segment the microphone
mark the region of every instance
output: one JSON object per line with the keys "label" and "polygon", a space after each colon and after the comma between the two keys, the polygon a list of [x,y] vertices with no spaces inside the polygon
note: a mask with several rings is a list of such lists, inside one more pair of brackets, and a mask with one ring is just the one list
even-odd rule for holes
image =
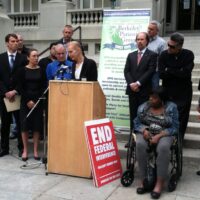
{"label": "microphone", "polygon": [[69,70],[70,67],[66,65],[62,64],[61,64],[59,68],[57,70],[54,77],[55,80],[63,80],[64,78],[64,73],[70,73],[70,68]]}
{"label": "microphone", "polygon": [[58,75],[60,72],[60,67],[59,67],[54,74],[53,78],[55,79],[53,80],[57,80],[58,79]]}

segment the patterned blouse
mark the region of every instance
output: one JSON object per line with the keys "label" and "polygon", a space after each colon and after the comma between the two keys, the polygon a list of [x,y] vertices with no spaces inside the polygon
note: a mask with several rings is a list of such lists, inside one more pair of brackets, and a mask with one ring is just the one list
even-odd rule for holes
{"label": "patterned blouse", "polygon": [[148,129],[152,134],[157,134],[161,131],[164,130],[167,134],[172,135],[174,135],[178,133],[179,124],[178,117],[178,112],[177,108],[175,104],[171,102],[166,102],[166,103],[164,107],[164,112],[161,114],[157,115],[153,114],[150,110],[150,106],[149,102],[145,102],[145,103],[141,105],[138,109],[137,117],[134,120],[134,131],[137,133],[142,133],[144,129]]}

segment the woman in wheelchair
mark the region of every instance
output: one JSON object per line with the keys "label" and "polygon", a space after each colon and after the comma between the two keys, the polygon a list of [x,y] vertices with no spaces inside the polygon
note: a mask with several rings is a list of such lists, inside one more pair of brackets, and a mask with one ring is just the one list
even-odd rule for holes
{"label": "woman in wheelchair", "polygon": [[154,185],[151,192],[151,196],[154,200],[159,198],[164,185],[165,180],[168,174],[168,168],[170,160],[170,148],[174,139],[174,137],[178,132],[179,124],[178,117],[178,113],[176,105],[172,102],[168,101],[167,95],[162,87],[158,87],[151,92],[148,103],[147,101],[139,107],[138,110],[137,116],[134,121],[134,130],[136,134],[136,157],[138,161],[140,176],[140,184],[137,190],[137,194],[143,194],[149,191],[149,188],[146,188],[144,182],[147,170],[148,148],[153,145],[156,146],[156,170],[157,177]]}

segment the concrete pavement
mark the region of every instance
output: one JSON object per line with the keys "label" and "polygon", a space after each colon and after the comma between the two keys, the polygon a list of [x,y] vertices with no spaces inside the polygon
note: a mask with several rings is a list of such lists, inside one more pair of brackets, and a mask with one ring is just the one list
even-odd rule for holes
{"label": "concrete pavement", "polygon": [[[46,175],[44,164],[38,164],[23,168],[24,163],[17,156],[17,152],[15,148],[15,142],[11,141],[11,154],[0,159],[0,200],[95,200],[144,200],[151,199],[150,194],[138,195],[136,194],[137,174],[134,182],[130,187],[126,188],[121,185],[119,180],[111,183],[100,188],[95,188],[91,179],[88,179],[66,176],[67,175],[51,174]],[[183,163],[183,174],[175,192],[170,193],[165,190],[160,199],[167,200],[195,200],[200,199],[200,177],[196,175],[196,170],[198,170],[200,166],[200,162],[186,160],[188,161]],[[36,163],[31,157],[27,163]],[[122,159],[123,168],[125,168],[125,159]]]}

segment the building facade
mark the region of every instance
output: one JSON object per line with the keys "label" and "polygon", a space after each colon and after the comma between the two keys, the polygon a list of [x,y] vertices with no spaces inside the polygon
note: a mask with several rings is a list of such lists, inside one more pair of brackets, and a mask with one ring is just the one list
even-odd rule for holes
{"label": "building facade", "polygon": [[100,48],[102,23],[103,19],[103,9],[132,9],[151,8],[151,18],[160,21],[161,25],[161,35],[165,36],[166,34],[177,30],[191,32],[197,32],[200,28],[200,0],[120,0],[1,0],[3,8],[8,16],[14,21],[14,32],[21,34],[24,38],[27,45],[36,48],[40,51],[44,50],[48,46],[50,42],[55,41],[61,38],[64,25],[71,24],[76,30],[74,34],[74,39],[81,39],[85,49],[86,53],[96,59],[97,61]]}

